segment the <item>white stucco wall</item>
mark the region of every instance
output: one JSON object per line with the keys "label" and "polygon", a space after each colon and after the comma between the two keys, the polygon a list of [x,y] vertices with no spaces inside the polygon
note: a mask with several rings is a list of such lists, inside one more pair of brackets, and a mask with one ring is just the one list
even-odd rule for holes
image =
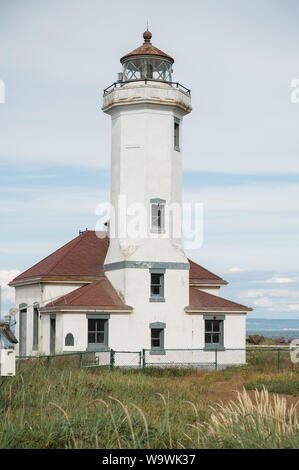
{"label": "white stucco wall", "polygon": [[210,294],[219,296],[220,294],[220,287],[216,286],[214,287],[208,286],[210,287],[199,286],[195,286],[197,289]]}
{"label": "white stucco wall", "polygon": [[[15,307],[19,308],[20,304],[27,304],[26,325],[26,355],[36,355],[49,350],[49,341],[48,320],[47,318],[43,318],[39,319],[39,349],[36,351],[32,349],[33,345],[33,304],[39,304],[40,307],[45,306],[51,299],[55,299],[72,291],[80,287],[83,284],[57,283],[43,283],[39,284],[31,284],[15,287]],[[15,334],[17,339],[19,340],[19,314],[17,314],[15,318],[16,322],[15,327]],[[19,342],[16,346],[16,353],[19,354]],[[59,330],[59,321],[56,326]]]}

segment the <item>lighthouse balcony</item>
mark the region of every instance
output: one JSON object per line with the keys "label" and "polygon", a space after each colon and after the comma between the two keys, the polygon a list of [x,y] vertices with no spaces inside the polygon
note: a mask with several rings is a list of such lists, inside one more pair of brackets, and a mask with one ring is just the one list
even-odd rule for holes
{"label": "lighthouse balcony", "polygon": [[125,82],[116,82],[104,90],[103,103],[102,111],[106,112],[111,108],[117,106],[124,106],[130,104],[139,104],[148,103],[166,105],[180,107],[184,114],[191,112],[191,91],[177,82],[163,82],[154,80],[144,79]]}

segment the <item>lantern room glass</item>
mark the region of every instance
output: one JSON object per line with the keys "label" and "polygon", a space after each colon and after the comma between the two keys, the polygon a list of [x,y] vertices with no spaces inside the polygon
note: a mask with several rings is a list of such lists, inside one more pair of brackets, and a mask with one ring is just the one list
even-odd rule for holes
{"label": "lantern room glass", "polygon": [[123,81],[146,80],[144,79],[172,82],[172,63],[166,59],[160,58],[148,57],[144,56],[142,57],[132,57],[127,59],[123,64]]}

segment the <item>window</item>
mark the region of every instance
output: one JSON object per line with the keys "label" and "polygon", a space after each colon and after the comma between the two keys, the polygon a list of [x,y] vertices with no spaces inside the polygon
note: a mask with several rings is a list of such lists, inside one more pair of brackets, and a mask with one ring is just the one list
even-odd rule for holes
{"label": "window", "polygon": [[174,120],[174,149],[178,151],[180,151],[180,140],[179,136],[180,132],[180,121],[179,119],[175,117]]}
{"label": "window", "polygon": [[38,305],[34,305],[33,310],[33,350],[38,350],[39,346],[39,316]]}
{"label": "window", "polygon": [[88,318],[88,349],[95,350],[108,349],[108,319]]}
{"label": "window", "polygon": [[70,333],[68,333],[65,338],[65,346],[74,346],[74,336]]}
{"label": "window", "polygon": [[151,331],[151,349],[163,349],[163,342],[164,330],[162,329],[152,328]]}
{"label": "window", "polygon": [[205,347],[213,349],[218,348],[223,348],[223,320],[221,319],[206,319],[205,322]]}
{"label": "window", "polygon": [[164,302],[165,301],[164,296],[164,272],[157,272],[158,270],[154,269],[150,270],[150,279],[151,283],[150,290],[150,301]]}
{"label": "window", "polygon": [[164,231],[164,204],[160,204],[156,203],[158,204],[152,204],[151,209],[152,207],[151,222],[151,227],[153,232],[155,232],[160,233]]}
{"label": "window", "polygon": [[150,323],[151,335],[151,354],[165,354],[164,347],[164,329],[166,328],[166,324],[161,322]]}
{"label": "window", "polygon": [[155,80],[164,81],[172,81],[172,64],[169,60],[160,58],[150,58],[141,56],[139,57],[129,57],[123,61],[123,81],[140,80],[151,79]]}

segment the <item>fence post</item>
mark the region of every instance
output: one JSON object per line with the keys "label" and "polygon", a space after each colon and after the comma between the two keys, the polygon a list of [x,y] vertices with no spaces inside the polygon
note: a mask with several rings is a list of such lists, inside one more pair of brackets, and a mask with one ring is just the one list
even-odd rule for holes
{"label": "fence post", "polygon": [[219,369],[218,368],[218,364],[217,362],[218,360],[217,349],[215,349],[215,370]]}
{"label": "fence post", "polygon": [[142,371],[144,375],[146,372],[146,366],[145,353],[145,349],[143,349],[142,352]]}
{"label": "fence post", "polygon": [[280,373],[280,349],[278,349],[278,370]]}
{"label": "fence post", "polygon": [[114,366],[115,358],[115,352],[112,348],[110,351],[110,370],[113,370]]}
{"label": "fence post", "polygon": [[81,352],[80,355],[80,366],[78,367],[82,368],[82,364],[83,356]]}

